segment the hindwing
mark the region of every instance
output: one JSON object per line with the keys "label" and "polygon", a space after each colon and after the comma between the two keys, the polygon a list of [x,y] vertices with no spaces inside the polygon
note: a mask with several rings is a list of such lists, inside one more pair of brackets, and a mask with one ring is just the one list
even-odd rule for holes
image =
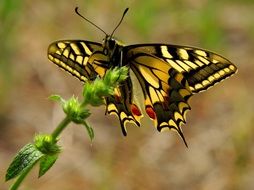
{"label": "hindwing", "polygon": [[122,131],[125,136],[127,135],[126,124],[129,122],[136,124],[138,126],[140,126],[140,119],[142,118],[142,114],[140,110],[136,104],[134,103],[133,96],[133,87],[131,79],[129,77],[118,87],[115,90],[115,94],[106,98],[106,113],[115,115],[119,118]]}
{"label": "hindwing", "polygon": [[129,59],[130,67],[136,76],[141,86],[144,96],[145,111],[150,118],[154,121],[154,124],[158,131],[163,131],[171,129],[177,131],[182,138],[186,144],[180,125],[186,122],[186,113],[190,108],[188,101],[192,93],[189,87],[188,81],[184,78],[183,74],[179,72],[166,62],[151,54],[146,53],[142,52],[134,52],[130,51],[128,55]]}

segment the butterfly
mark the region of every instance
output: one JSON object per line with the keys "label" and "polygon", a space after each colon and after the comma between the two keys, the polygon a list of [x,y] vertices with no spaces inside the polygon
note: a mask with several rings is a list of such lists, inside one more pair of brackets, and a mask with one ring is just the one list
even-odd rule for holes
{"label": "butterfly", "polygon": [[[129,69],[129,76],[120,86],[115,89],[115,94],[109,97],[105,98],[106,109],[106,113],[110,114],[114,114],[119,118],[122,131],[125,136],[127,135],[126,125],[129,121],[140,127],[140,120],[145,113],[153,122],[158,131],[175,130],[179,135],[187,146],[181,127],[181,125],[186,123],[186,112],[191,109],[189,103],[189,99],[192,95],[208,89],[217,83],[232,75],[237,72],[237,67],[228,60],[220,55],[209,51],[198,48],[185,46],[164,44],[148,44],[124,45],[113,38],[113,34],[120,24],[128,10],[128,7],[124,12],[122,18],[110,36],[96,25],[81,15],[76,7],[75,12],[84,19],[105,33],[106,36],[102,43],[83,40],[63,40],[54,42],[48,46],[48,59],[84,82],[93,80],[98,76],[103,77],[108,70],[115,67],[127,66]],[[141,109],[138,102],[135,102],[134,97],[135,93],[133,87],[137,82],[142,91],[144,101]],[[133,85],[133,75],[135,80]]]}

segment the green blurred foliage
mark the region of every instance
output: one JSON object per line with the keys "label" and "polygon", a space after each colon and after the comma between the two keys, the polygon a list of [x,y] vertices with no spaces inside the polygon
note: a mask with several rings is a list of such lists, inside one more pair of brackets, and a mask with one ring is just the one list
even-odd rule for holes
{"label": "green blurred foliage", "polygon": [[15,24],[18,19],[21,7],[21,1],[17,0],[3,0],[0,4],[0,17],[1,21],[0,32],[0,39],[1,43],[0,50],[0,87],[1,88],[0,93],[0,108],[2,105],[5,97],[10,89],[12,82],[12,68],[11,61],[14,56],[13,55],[15,51],[15,38],[17,37],[14,33],[15,28]]}

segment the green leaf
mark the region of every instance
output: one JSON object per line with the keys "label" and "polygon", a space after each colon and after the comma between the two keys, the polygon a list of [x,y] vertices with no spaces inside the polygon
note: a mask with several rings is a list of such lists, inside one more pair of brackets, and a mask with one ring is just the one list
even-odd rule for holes
{"label": "green leaf", "polygon": [[63,104],[64,102],[65,104],[65,100],[59,95],[53,95],[49,96],[49,98],[50,100],[59,102]]}
{"label": "green leaf", "polygon": [[84,121],[83,123],[83,127],[84,125],[87,131],[91,141],[93,140],[95,135],[94,136],[94,131],[92,127],[91,126],[87,124],[88,123]]}
{"label": "green leaf", "polygon": [[58,158],[58,154],[54,155],[47,155],[43,156],[40,160],[40,164],[39,177],[43,176],[47,171],[51,168]]}
{"label": "green leaf", "polygon": [[14,178],[20,174],[28,168],[35,164],[43,155],[33,144],[29,143],[22,148],[15,157],[14,159],[7,170],[6,177],[5,175],[5,180],[7,181]]}

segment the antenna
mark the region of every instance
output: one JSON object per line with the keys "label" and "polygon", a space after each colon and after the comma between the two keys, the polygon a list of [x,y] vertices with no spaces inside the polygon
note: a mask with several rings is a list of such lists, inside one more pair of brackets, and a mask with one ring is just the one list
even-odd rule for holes
{"label": "antenna", "polygon": [[124,12],[123,13],[122,17],[119,22],[118,24],[113,31],[110,36],[110,40],[111,39],[113,35],[116,30],[120,25],[125,15],[129,9],[130,8],[126,8]]}
{"label": "antenna", "polygon": [[[106,35],[108,34],[98,26],[83,16],[78,12],[78,7],[76,7],[75,10],[76,14],[78,15],[91,24],[97,28],[101,31]],[[126,10],[125,12],[127,12]],[[122,20],[122,19],[121,18],[121,20]],[[117,25],[117,27],[118,27],[118,26]]]}

